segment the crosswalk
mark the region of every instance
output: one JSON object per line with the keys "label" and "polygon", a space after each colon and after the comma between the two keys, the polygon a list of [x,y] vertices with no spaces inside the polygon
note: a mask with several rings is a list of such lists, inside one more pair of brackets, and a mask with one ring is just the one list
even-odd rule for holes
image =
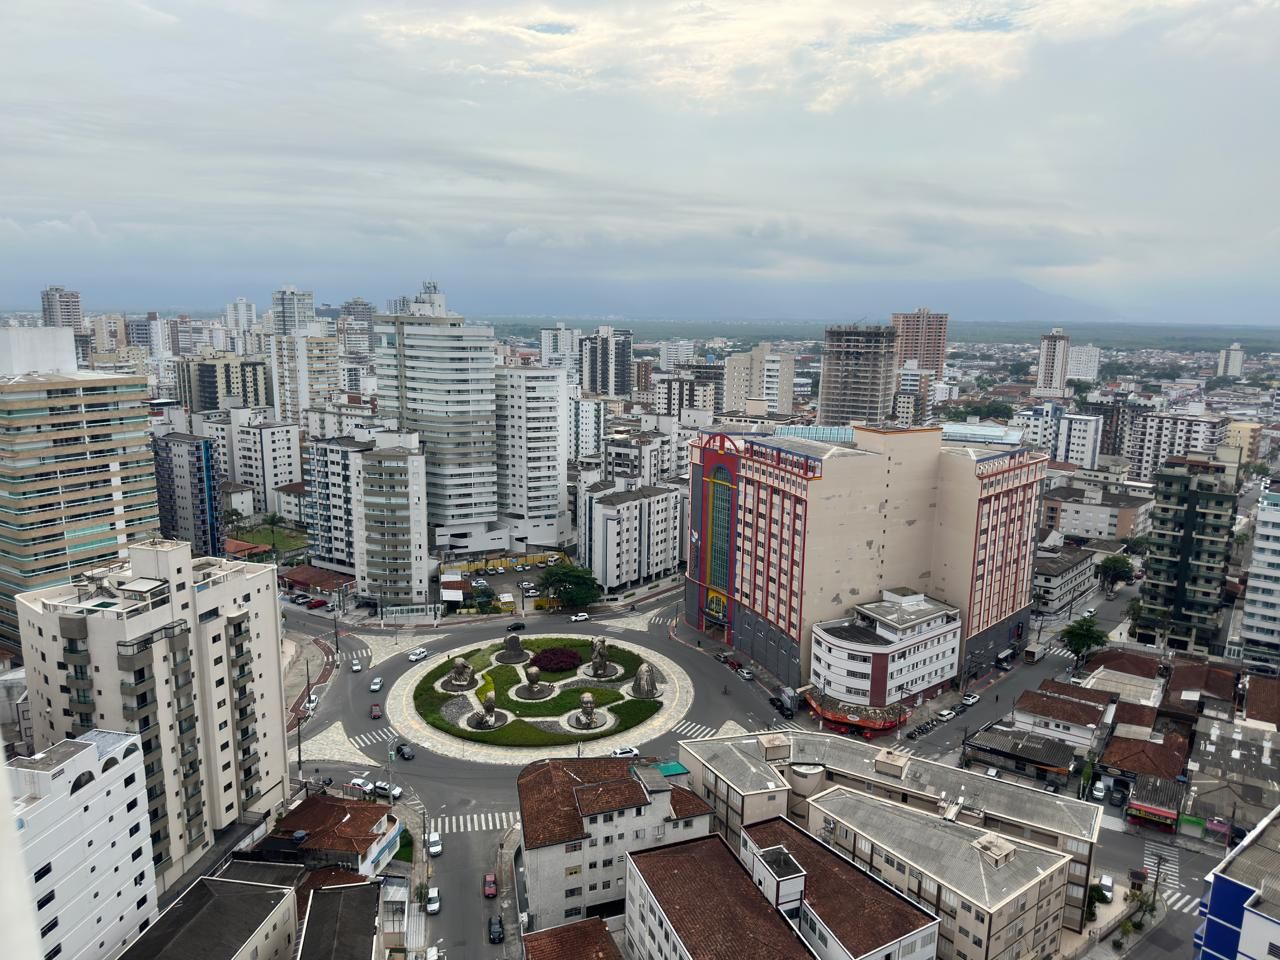
{"label": "crosswalk", "polygon": [[497,812],[453,815],[429,819],[428,832],[437,832],[442,835],[473,832],[482,832],[508,829],[519,824],[519,811],[501,811]]}
{"label": "crosswalk", "polygon": [[674,726],[672,730],[684,739],[702,739],[713,735],[716,729],[715,727],[705,725],[686,720]]}
{"label": "crosswalk", "polygon": [[398,735],[396,730],[390,725],[370,732],[350,737],[351,743],[362,748],[369,747],[381,742],[391,741],[397,739]]}
{"label": "crosswalk", "polygon": [[368,666],[372,651],[367,647],[355,647],[349,648],[344,644],[342,648],[336,656],[336,661],[340,664],[348,664],[357,659],[366,666]]}
{"label": "crosswalk", "polygon": [[1161,890],[1170,891],[1180,889],[1182,885],[1179,875],[1179,850],[1174,846],[1154,840],[1145,840],[1144,845],[1144,866],[1148,873],[1149,882],[1155,883],[1158,871]]}
{"label": "crosswalk", "polygon": [[676,616],[664,615],[655,615],[650,617],[650,623],[654,625],[663,626],[669,626],[674,625],[677,621]]}
{"label": "crosswalk", "polygon": [[1046,655],[1059,657],[1070,660],[1074,660],[1076,655],[1064,646],[1058,645],[1046,647]]}
{"label": "crosswalk", "polygon": [[1171,912],[1177,912],[1190,915],[1198,912],[1201,900],[1198,895],[1183,893],[1179,891],[1163,894],[1166,905]]}

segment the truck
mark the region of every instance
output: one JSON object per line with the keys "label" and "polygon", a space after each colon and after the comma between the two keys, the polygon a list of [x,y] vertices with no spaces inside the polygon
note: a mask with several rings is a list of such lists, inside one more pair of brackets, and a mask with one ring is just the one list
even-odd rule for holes
{"label": "truck", "polygon": [[1035,663],[1042,659],[1045,653],[1044,649],[1040,645],[1034,644],[1029,644],[1024,650],[1024,662],[1029,663]]}

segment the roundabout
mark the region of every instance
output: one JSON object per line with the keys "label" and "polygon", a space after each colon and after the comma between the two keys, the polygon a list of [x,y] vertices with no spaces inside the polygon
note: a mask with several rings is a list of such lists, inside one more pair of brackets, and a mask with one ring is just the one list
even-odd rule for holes
{"label": "roundabout", "polygon": [[512,634],[504,641],[455,647],[414,666],[396,681],[386,701],[388,717],[400,734],[436,754],[483,763],[525,764],[541,757],[576,751],[580,756],[605,756],[618,747],[644,743],[668,732],[682,719],[694,699],[689,675],[669,658],[646,648],[609,637],[542,635],[522,637]]}

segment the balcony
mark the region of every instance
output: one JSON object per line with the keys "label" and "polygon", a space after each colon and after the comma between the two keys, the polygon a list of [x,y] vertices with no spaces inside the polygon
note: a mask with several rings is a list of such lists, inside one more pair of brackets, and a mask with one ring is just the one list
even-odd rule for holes
{"label": "balcony", "polygon": [[145,786],[149,788],[160,786],[164,781],[164,769],[157,763],[153,768],[144,771],[146,775],[145,782]]}
{"label": "balcony", "polygon": [[261,780],[261,774],[259,770],[255,769],[243,776],[241,783],[242,789],[248,790],[250,788]]}
{"label": "balcony", "polygon": [[62,659],[70,666],[88,666],[90,663],[90,654],[88,648],[82,645],[74,644],[67,644],[63,646],[62,655]]}
{"label": "balcony", "polygon": [[65,684],[72,690],[80,690],[84,691],[91,690],[93,686],[93,680],[91,676],[77,676],[74,671],[68,671],[65,675]]}
{"label": "balcony", "polygon": [[239,697],[234,702],[234,707],[237,711],[244,710],[251,706],[256,700],[256,694],[251,691]]}
{"label": "balcony", "polygon": [[232,675],[232,683],[236,688],[241,687],[253,680],[254,674],[248,670],[242,670]]}
{"label": "balcony", "polygon": [[257,719],[256,711],[251,708],[243,715],[236,718],[236,730],[243,730],[251,724]]}
{"label": "balcony", "polygon": [[250,728],[242,733],[238,740],[238,745],[242,746],[248,746],[256,743],[259,739],[259,735],[255,728]]}
{"label": "balcony", "polygon": [[144,694],[148,694],[155,689],[156,683],[155,676],[151,675],[140,681],[134,681],[122,680],[120,685],[122,697],[136,697]]}
{"label": "balcony", "polygon": [[181,783],[184,788],[198,787],[200,778],[200,766],[196,764],[186,770],[182,777]]}
{"label": "balcony", "polygon": [[146,716],[151,716],[155,714],[158,708],[158,701],[152,701],[144,704],[124,705],[122,711],[124,718],[127,722],[135,722]]}
{"label": "balcony", "polygon": [[240,757],[238,762],[242,768],[255,765],[259,762],[260,757],[257,750],[251,750],[248,754]]}
{"label": "balcony", "polygon": [[252,650],[246,648],[244,651],[234,655],[231,660],[231,666],[237,668],[246,666],[252,662],[253,656]]}
{"label": "balcony", "polygon": [[174,692],[181,691],[192,686],[194,674],[190,671],[188,671],[174,681]]}
{"label": "balcony", "polygon": [[196,708],[194,702],[191,702],[179,707],[174,718],[180,722],[194,719]]}

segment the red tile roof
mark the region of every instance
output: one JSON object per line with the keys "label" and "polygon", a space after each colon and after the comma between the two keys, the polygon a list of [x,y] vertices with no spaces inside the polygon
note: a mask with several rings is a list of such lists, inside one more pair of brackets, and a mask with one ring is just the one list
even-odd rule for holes
{"label": "red tile roof", "polygon": [[270,546],[258,544],[227,537],[225,541],[225,551],[228,556],[242,559],[261,554],[271,554]]}
{"label": "red tile roof", "polygon": [[1246,701],[1246,713],[1249,718],[1280,725],[1280,678],[1270,678],[1253,675],[1249,677]]}
{"label": "red tile roof", "polygon": [[671,803],[673,817],[677,819],[688,819],[713,813],[711,806],[687,788],[677,786],[672,788]]}
{"label": "red tile roof", "polygon": [[1090,657],[1085,669],[1091,673],[1102,667],[1118,672],[1154,680],[1158,676],[1159,664],[1157,658],[1138,653],[1113,649],[1100,651]]}
{"label": "red tile roof", "polygon": [[522,828],[526,847],[530,849],[568,842],[585,837],[582,821],[583,814],[578,810],[576,792],[580,786],[601,784],[628,778],[632,760],[621,758],[585,758],[581,759],[545,759],[528,765],[518,774],[517,787],[520,800]]}
{"label": "red tile roof", "polygon": [[1230,669],[1205,663],[1184,663],[1175,663],[1166,688],[1166,698],[1172,701],[1182,700],[1180,694],[1185,691],[1199,691],[1214,699],[1230,702],[1234,701],[1236,682],[1236,672]]}
{"label": "red tile roof", "polygon": [[1050,679],[1046,679],[1039,685],[1038,690],[1045,693],[1053,694],[1082,702],[1089,703],[1105,707],[1116,697],[1111,691],[1090,689],[1069,684]]}
{"label": "red tile roof", "polygon": [[592,918],[527,934],[523,938],[526,960],[622,960],[622,955],[610,934],[604,919]]}
{"label": "red tile roof", "polygon": [[1153,727],[1157,718],[1157,708],[1122,700],[1117,704],[1113,719],[1117,725],[1125,724],[1149,728]]}
{"label": "red tile roof", "polygon": [[629,776],[624,779],[581,785],[574,788],[574,799],[580,816],[588,816],[649,804],[648,795],[639,781]]}
{"label": "red tile roof", "polygon": [[672,929],[692,955],[700,960],[756,960],[812,960],[810,951],[780,913],[767,902],[719,834],[630,854],[633,863],[664,913]]}
{"label": "red tile roof", "polygon": [[804,898],[814,912],[853,957],[859,957],[880,949],[933,923],[932,917],[886,885],[876,880],[843,857],[785,819],[777,818],[745,828],[748,835],[761,849],[781,845],[806,872]]}
{"label": "red tile roof", "polygon": [[1165,733],[1163,743],[1120,737],[1113,737],[1101,761],[1103,766],[1113,766],[1125,771],[1173,780],[1182,774],[1188,753],[1188,741],[1179,734]]}
{"label": "red tile roof", "polygon": [[1096,725],[1101,722],[1104,712],[1103,708],[1093,704],[1081,702],[1034,691],[1024,691],[1015,703],[1015,709],[1034,715],[1080,726]]}
{"label": "red tile roof", "polygon": [[278,575],[294,587],[329,592],[356,581],[354,576],[320,568],[307,564],[302,564],[297,566],[282,569]]}
{"label": "red tile roof", "polygon": [[272,835],[281,839],[290,839],[297,831],[304,831],[308,837],[299,845],[302,849],[342,851],[362,855],[383,837],[378,827],[393,808],[384,804],[325,795],[311,795],[278,821]]}

